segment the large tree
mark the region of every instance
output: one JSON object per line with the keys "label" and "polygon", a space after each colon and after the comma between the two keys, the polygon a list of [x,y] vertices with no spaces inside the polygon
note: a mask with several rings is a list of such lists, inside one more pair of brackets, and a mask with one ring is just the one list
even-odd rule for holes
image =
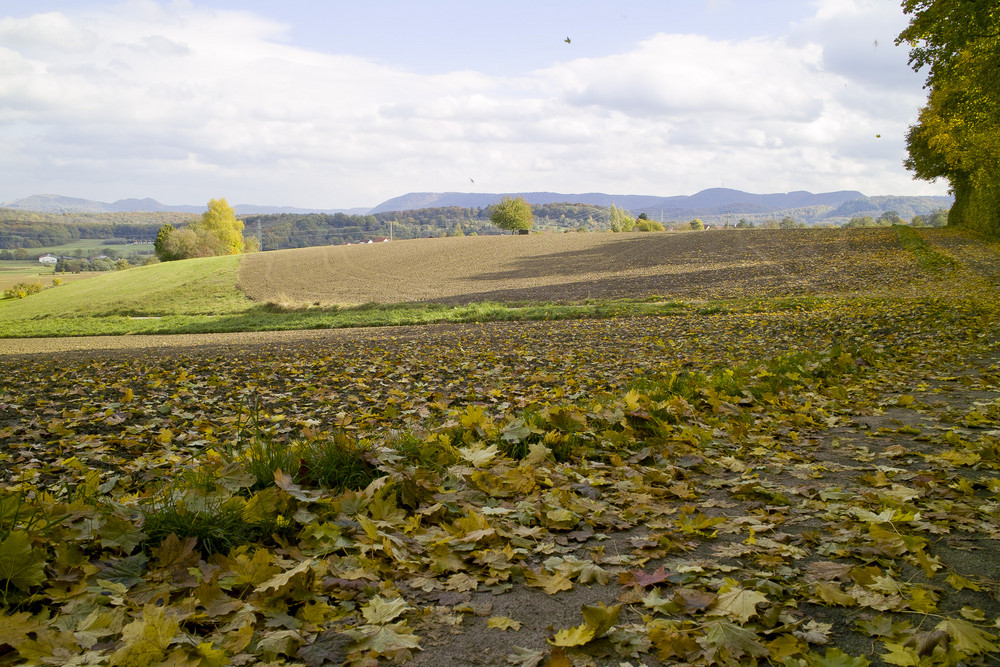
{"label": "large tree", "polygon": [[214,199],[209,202],[206,212],[197,220],[185,228],[175,229],[169,224],[160,228],[155,245],[156,254],[162,261],[220,255],[239,254],[248,246],[243,236],[244,222],[236,218],[233,210],[224,199]]}
{"label": "large tree", "polygon": [[220,242],[219,252],[213,254],[240,254],[246,245],[243,236],[244,222],[236,218],[234,210],[230,207],[225,198],[210,200],[206,211],[196,225],[198,231],[216,237]]}
{"label": "large tree", "polygon": [[996,235],[1000,233],[1000,7],[994,0],[904,0],[903,10],[911,17],[909,25],[895,41],[911,45],[910,64],[916,70],[927,69],[928,102],[920,111],[918,123],[909,129],[907,139],[909,154],[905,164],[919,179],[932,180],[942,177],[948,179],[955,198],[948,224],[962,226]]}
{"label": "large tree", "polygon": [[500,202],[491,207],[490,219],[493,224],[502,229],[510,231],[526,231],[532,228],[534,220],[531,205],[521,197],[512,198],[506,195]]}

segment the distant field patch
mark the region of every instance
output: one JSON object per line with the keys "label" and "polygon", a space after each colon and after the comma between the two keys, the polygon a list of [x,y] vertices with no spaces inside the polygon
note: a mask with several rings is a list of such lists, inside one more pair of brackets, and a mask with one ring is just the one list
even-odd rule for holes
{"label": "distant field patch", "polygon": [[136,253],[153,253],[153,243],[144,243],[128,244],[122,243],[106,244],[104,239],[79,239],[65,244],[34,248],[30,249],[32,261],[36,261],[37,257],[49,253],[57,255],[73,255],[78,249],[86,255],[93,255],[100,254],[104,251],[112,250],[121,255],[126,255]]}

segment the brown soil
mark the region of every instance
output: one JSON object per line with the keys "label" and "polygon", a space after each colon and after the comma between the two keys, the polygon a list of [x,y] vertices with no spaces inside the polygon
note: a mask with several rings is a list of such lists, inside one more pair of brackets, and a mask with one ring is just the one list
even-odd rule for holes
{"label": "brown soil", "polygon": [[[547,234],[423,239],[353,246],[329,246],[247,255],[240,266],[239,285],[253,300],[292,306],[414,302],[465,303],[484,301],[578,301],[590,298],[643,298],[655,295],[682,298],[724,298],[738,293],[765,296],[846,292],[883,283],[888,263],[897,287],[919,276],[913,256],[900,250],[894,236],[884,230],[758,230],[750,232],[587,234]],[[851,266],[850,274],[837,268]]]}

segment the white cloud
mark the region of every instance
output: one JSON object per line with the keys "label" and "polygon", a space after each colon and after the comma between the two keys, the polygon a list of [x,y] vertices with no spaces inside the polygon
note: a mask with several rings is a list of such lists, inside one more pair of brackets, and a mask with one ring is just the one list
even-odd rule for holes
{"label": "white cloud", "polygon": [[[332,207],[372,204],[407,191],[470,189],[497,191],[537,190],[677,194],[721,185],[756,191],[860,189],[870,194],[928,191],[927,185],[913,186],[902,168],[902,135],[923,99],[918,75],[906,71],[905,56],[890,43],[901,22],[878,1],[825,0],[817,4],[817,15],[782,38],[715,41],[703,36],[660,34],[610,57],[572,60],[513,78],[466,71],[422,76],[351,56],[308,51],[288,44],[288,28],[248,13],[200,9],[188,3],[162,4],[141,0],[104,12],[50,13],[0,22],[0,154],[6,200],[42,191],[105,199],[148,195],[172,203],[197,203],[221,195],[234,202]],[[882,36],[876,49],[861,25]]]}

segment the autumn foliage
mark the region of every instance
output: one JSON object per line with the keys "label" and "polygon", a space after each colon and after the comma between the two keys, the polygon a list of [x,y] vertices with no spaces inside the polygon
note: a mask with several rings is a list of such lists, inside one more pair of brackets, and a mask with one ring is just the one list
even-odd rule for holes
{"label": "autumn foliage", "polygon": [[208,204],[206,212],[197,220],[185,227],[175,229],[172,225],[166,224],[160,228],[154,245],[157,256],[161,261],[166,261],[196,257],[240,254],[246,247],[247,242],[243,235],[244,224],[242,220],[237,219],[233,210],[224,199],[212,199]]}

